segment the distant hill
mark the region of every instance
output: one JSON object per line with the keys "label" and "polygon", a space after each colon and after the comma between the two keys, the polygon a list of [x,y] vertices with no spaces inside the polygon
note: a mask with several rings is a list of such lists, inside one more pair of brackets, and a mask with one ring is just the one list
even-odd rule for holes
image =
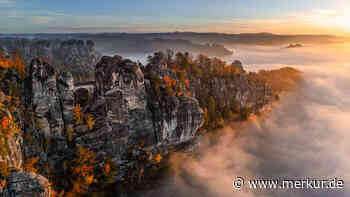
{"label": "distant hill", "polygon": [[250,33],[234,34],[212,33],[178,32],[171,32],[169,33],[105,33],[91,34],[87,33],[59,34],[55,33],[51,34],[0,34],[0,38],[5,37],[35,38],[48,39],[74,39],[93,40],[96,44],[96,48],[101,51],[112,54],[117,53],[152,53],[156,51],[163,50],[170,48],[176,51],[188,51],[194,53],[201,53],[210,56],[224,56],[232,53],[223,46],[230,46],[239,44],[250,45],[287,45],[291,43],[312,44],[325,44],[350,41],[349,38],[330,35],[285,35],[266,33]]}

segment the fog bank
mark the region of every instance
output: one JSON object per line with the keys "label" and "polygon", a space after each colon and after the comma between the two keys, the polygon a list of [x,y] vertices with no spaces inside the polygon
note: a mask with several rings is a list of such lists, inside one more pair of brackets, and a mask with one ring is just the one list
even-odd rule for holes
{"label": "fog bank", "polygon": [[[144,196],[173,196],[210,197],[214,196],[225,197],[237,196],[300,197],[324,196],[338,197],[350,195],[347,189],[350,179],[350,90],[350,46],[339,45],[319,46],[308,46],[304,48],[292,49],[257,47],[244,47],[235,49],[237,54],[230,59],[241,59],[247,70],[267,69],[285,66],[292,66],[303,71],[305,81],[297,91],[284,96],[272,112],[265,117],[261,118],[252,117],[249,122],[241,125],[228,125],[222,130],[217,132],[221,135],[213,143],[213,137],[203,137],[199,158],[181,154],[176,155],[171,158],[171,165],[176,175],[162,181],[158,189],[148,192]],[[339,190],[274,190],[263,190],[255,191],[245,188],[241,191],[235,191],[232,187],[232,180],[238,176],[246,179],[253,178],[273,178],[304,179],[309,177],[315,179],[332,179],[337,177],[345,180],[345,189]]]}

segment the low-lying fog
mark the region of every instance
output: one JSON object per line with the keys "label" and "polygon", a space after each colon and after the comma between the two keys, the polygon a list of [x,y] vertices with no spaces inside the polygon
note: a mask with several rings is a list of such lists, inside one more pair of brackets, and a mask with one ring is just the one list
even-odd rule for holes
{"label": "low-lying fog", "polygon": [[[283,97],[280,104],[265,118],[253,118],[246,124],[238,128],[234,125],[229,125],[224,129],[218,132],[222,134],[217,144],[209,143],[205,136],[202,140],[201,153],[201,158],[187,157],[181,154],[175,156],[170,160],[176,176],[162,181],[158,189],[148,192],[144,196],[159,196],[176,197],[180,196],[201,197],[243,197],[247,196],[296,197],[328,196],[332,197],[349,196],[350,172],[350,45],[325,45],[321,46],[307,46],[303,48],[285,49],[281,47],[254,47],[238,46],[234,49],[235,54],[226,60],[240,59],[248,70],[267,69],[285,66],[290,66],[303,70],[305,83],[295,92]],[[243,191],[235,191],[232,187],[232,180],[237,176],[245,178],[247,183],[248,178],[299,179],[311,178],[316,179],[332,179],[336,177],[345,181],[345,189],[339,190],[316,189],[312,190],[265,190],[253,191],[244,187]],[[243,135],[235,137],[238,132]]]}

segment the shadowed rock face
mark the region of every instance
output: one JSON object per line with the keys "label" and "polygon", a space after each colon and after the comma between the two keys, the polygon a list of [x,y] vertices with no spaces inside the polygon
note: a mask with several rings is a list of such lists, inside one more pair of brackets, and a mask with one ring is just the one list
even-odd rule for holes
{"label": "shadowed rock face", "polygon": [[[76,143],[92,149],[101,155],[107,155],[113,158],[115,161],[120,162],[121,158],[126,154],[127,147],[139,143],[141,139],[145,138],[145,142],[149,145],[155,145],[155,141],[152,117],[147,107],[146,93],[144,83],[143,74],[138,65],[130,60],[124,60],[118,56],[112,57],[102,57],[101,61],[96,66],[96,85],[95,98],[91,105],[86,106],[86,111],[94,116],[95,120],[95,131],[88,133],[84,133],[76,139]],[[76,96],[80,95],[84,95],[84,91],[80,89],[76,92]],[[83,98],[75,97],[82,102]],[[85,91],[85,95],[89,92]]]}
{"label": "shadowed rock face", "polygon": [[51,190],[50,185],[47,179],[44,177],[35,173],[31,172],[12,172],[7,179],[7,183],[5,188],[1,195],[3,197],[50,197],[50,194]]}
{"label": "shadowed rock face", "polygon": [[25,91],[24,95],[26,103],[28,120],[25,121],[24,132],[26,136],[31,136],[32,138],[31,142],[25,140],[24,151],[26,158],[36,157],[40,157],[39,163],[42,164],[49,162],[53,165],[60,160],[68,149],[65,134],[65,129],[72,128],[73,126],[74,88],[73,78],[71,74],[66,72],[57,73],[49,64],[42,62],[38,59],[34,59],[30,66],[30,73],[28,77],[25,81]]}
{"label": "shadowed rock face", "polygon": [[38,59],[34,59],[30,66],[30,75],[27,86],[30,91],[27,96],[30,97],[28,105],[33,111],[35,115],[36,126],[38,130],[46,136],[63,136],[63,127],[64,129],[63,120],[60,99],[58,90],[57,85],[56,75],[55,71],[49,64],[40,62]]}
{"label": "shadowed rock face", "polygon": [[[96,79],[95,98],[93,102],[86,107],[86,111],[90,113],[95,117],[96,125],[95,124],[96,131],[83,134],[76,139],[76,144],[91,148],[101,155],[107,155],[113,158],[117,163],[121,163],[126,154],[127,148],[142,142],[147,146],[178,144],[193,139],[197,130],[203,124],[203,115],[198,103],[195,99],[185,97],[181,99],[175,97],[169,98],[160,102],[152,100],[150,88],[145,84],[150,82],[144,79],[144,75],[140,64],[127,60],[122,59],[119,55],[112,57],[102,57],[101,61],[96,65]],[[86,95],[88,91],[79,90],[75,95]]]}

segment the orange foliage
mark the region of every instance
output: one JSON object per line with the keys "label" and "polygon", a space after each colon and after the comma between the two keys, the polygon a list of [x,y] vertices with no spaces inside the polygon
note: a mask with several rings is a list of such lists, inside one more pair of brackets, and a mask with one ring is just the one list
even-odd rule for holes
{"label": "orange foliage", "polygon": [[58,193],[54,190],[52,188],[50,195],[50,197],[63,197],[65,193],[65,191],[63,190],[59,193]]}
{"label": "orange foliage", "polygon": [[9,128],[9,120],[7,116],[4,116],[1,121],[1,127],[2,131],[7,131]]}
{"label": "orange foliage", "polygon": [[13,57],[12,59],[13,63],[12,67],[19,73],[22,78],[22,80],[25,76],[24,61],[20,56],[16,53]]}
{"label": "orange foliage", "polygon": [[0,56],[0,67],[7,69],[11,69],[11,68],[16,70],[22,79],[24,79],[25,75],[26,75],[24,65],[24,60],[20,57],[18,53],[16,53],[9,59],[3,56]]}
{"label": "orange foliage", "polygon": [[92,115],[88,114],[87,123],[89,131],[90,130],[92,130],[95,124],[95,121]]}
{"label": "orange foliage", "polygon": [[76,193],[81,193],[81,189],[82,191],[80,184],[78,183],[74,183],[73,186],[73,192]]}
{"label": "orange foliage", "polygon": [[0,131],[7,136],[8,135],[18,134],[19,132],[20,131],[18,126],[12,118],[13,117],[9,116],[11,117],[5,116],[1,119],[0,127]]}
{"label": "orange foliage", "polygon": [[29,172],[36,172],[36,170],[35,166],[39,160],[39,157],[32,157],[34,158],[27,159],[24,165],[24,171]]}
{"label": "orange foliage", "polygon": [[10,61],[8,59],[1,57],[0,60],[0,67],[5,68],[6,68],[6,69],[10,67]]}
{"label": "orange foliage", "polygon": [[159,154],[158,153],[154,159],[157,163],[160,163],[162,159],[162,156]]}
{"label": "orange foliage", "polygon": [[189,88],[190,83],[189,80],[184,80],[184,82],[187,88],[188,86]]}
{"label": "orange foliage", "polygon": [[176,79],[173,79],[171,78],[167,75],[166,74],[163,78],[163,79],[166,84],[167,88],[175,89],[177,84],[177,83]]}
{"label": "orange foliage", "polygon": [[10,167],[8,163],[6,162],[0,162],[0,177],[4,179],[6,179],[10,174]]}
{"label": "orange foliage", "polygon": [[95,166],[96,162],[96,156],[94,152],[88,149],[82,147],[78,147],[75,151],[76,157],[72,161],[70,165],[70,172],[72,176],[72,183],[73,187],[71,192],[74,194],[78,194],[83,193],[87,189],[89,185],[97,181],[94,177]]}
{"label": "orange foliage", "polygon": [[82,164],[82,165],[77,167],[77,168],[74,169],[74,173],[80,176],[85,177],[89,175],[93,170],[94,168],[93,166],[89,166],[86,164]]}
{"label": "orange foliage", "polygon": [[167,75],[166,74],[163,78],[163,79],[169,88],[172,84],[172,79]]}
{"label": "orange foliage", "polygon": [[82,124],[82,116],[81,112],[82,108],[81,108],[80,104],[79,104],[75,106],[74,109],[74,114],[76,119],[76,123],[77,125]]}
{"label": "orange foliage", "polygon": [[111,170],[111,168],[110,164],[107,163],[104,168],[104,173],[106,176],[110,174]]}
{"label": "orange foliage", "polygon": [[0,183],[0,188],[3,188],[6,184],[6,180],[2,180]]}

